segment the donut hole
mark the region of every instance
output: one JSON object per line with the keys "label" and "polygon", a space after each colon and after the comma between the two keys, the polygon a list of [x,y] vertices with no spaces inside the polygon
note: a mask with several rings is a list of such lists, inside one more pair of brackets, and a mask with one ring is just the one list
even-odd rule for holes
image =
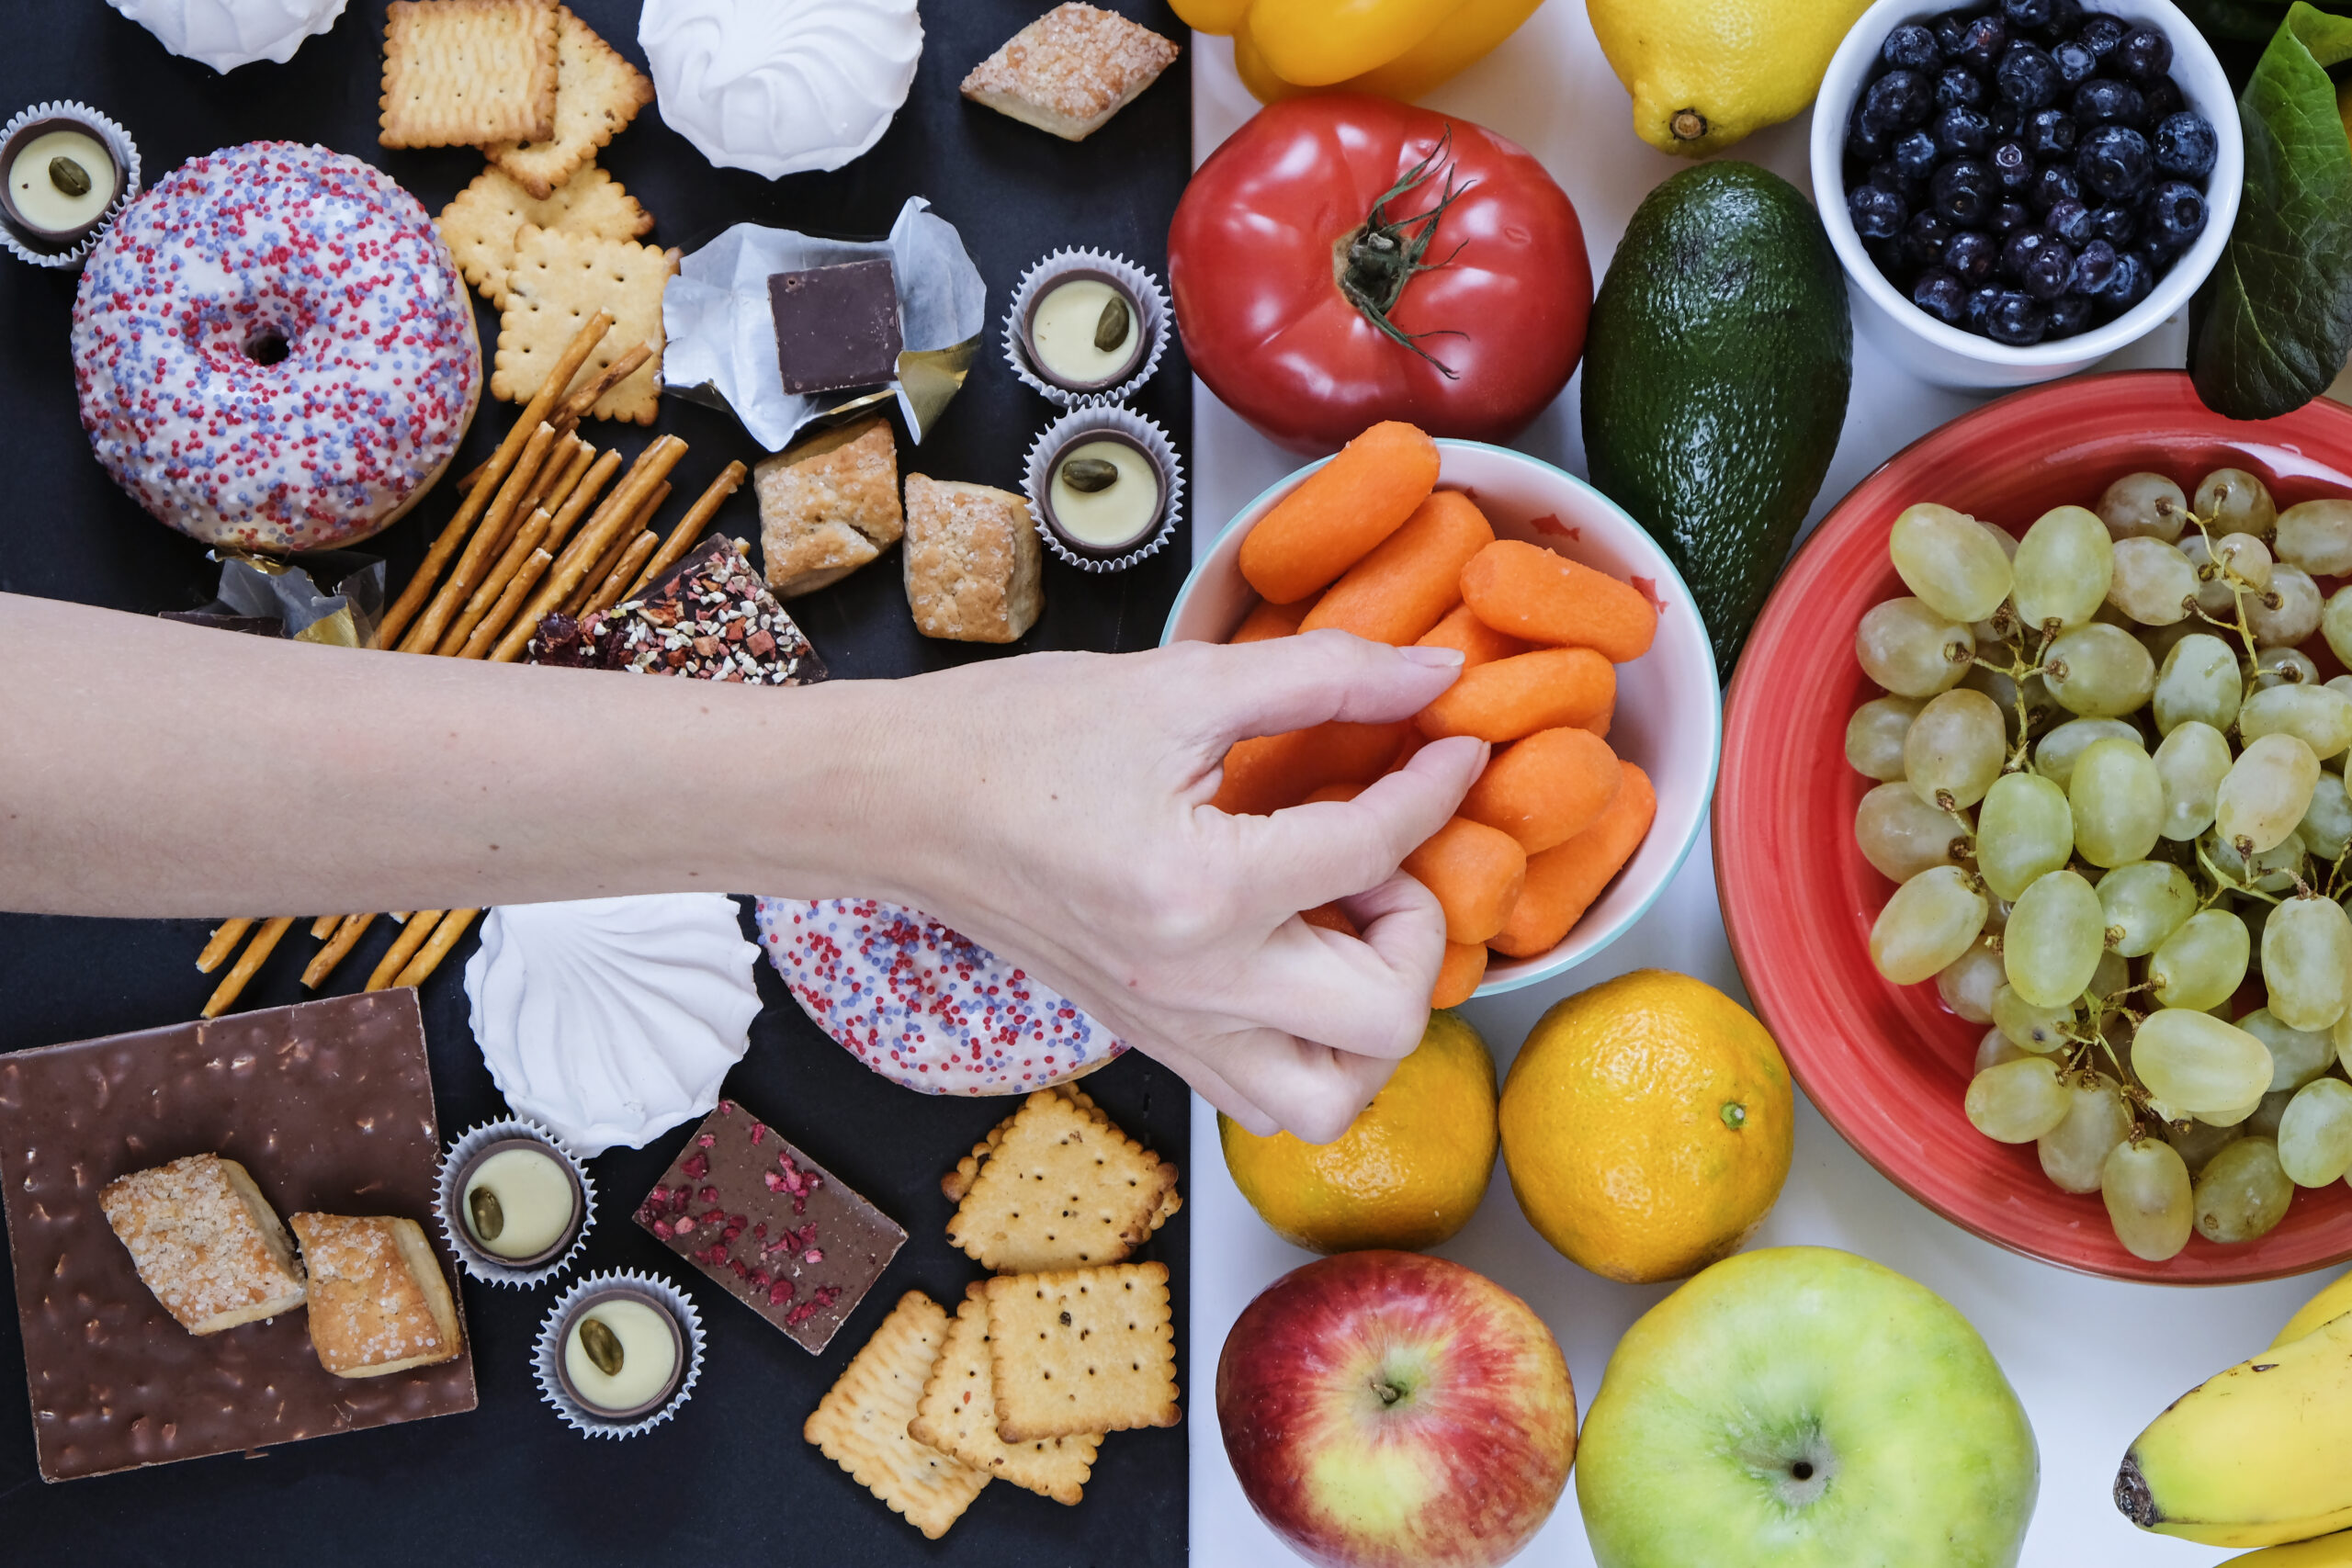
{"label": "donut hole", "polygon": [[284,362],[292,351],[286,334],[275,328],[263,328],[247,336],[241,347],[248,360],[264,367],[273,367]]}

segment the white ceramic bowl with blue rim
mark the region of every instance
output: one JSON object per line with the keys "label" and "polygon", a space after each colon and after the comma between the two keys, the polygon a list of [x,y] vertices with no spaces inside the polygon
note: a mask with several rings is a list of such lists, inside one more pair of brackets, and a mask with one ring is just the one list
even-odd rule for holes
{"label": "white ceramic bowl with blue rim", "polygon": [[2165,32],[2176,52],[2171,73],[2188,106],[2213,125],[2220,153],[2206,186],[2208,220],[2205,231],[2138,306],[2110,322],[2071,338],[2023,347],[2009,347],[1941,322],[1923,310],[1881,273],[1863,247],[1848,209],[1842,151],[1854,105],[1877,64],[1884,38],[1901,24],[1930,21],[1953,6],[1912,0],[1879,0],[1853,25],[1827,68],[1813,115],[1810,158],[1815,204],[1849,279],[1856,322],[1876,345],[1906,370],[1933,383],[1962,389],[2003,389],[2036,384],[2081,371],[2146,336],[2186,306],[2219,263],[2238,210],[2244,178],[2244,146],[2235,100],[2223,68],[2204,38],[2169,0],[2084,0],[2085,12],[2155,25]]}
{"label": "white ceramic bowl with blue rim", "polygon": [[[1500,537],[1524,540],[1649,589],[1662,608],[1654,646],[1640,660],[1618,667],[1618,695],[1608,742],[1650,776],[1658,802],[1654,826],[1634,857],[1559,945],[1525,959],[1492,958],[1478,997],[1510,991],[1560,976],[1602,951],[1643,916],[1678,871],[1706,825],[1722,748],[1721,702],[1712,647],[1690,594],[1673,565],[1645,529],[1592,486],[1549,464],[1508,448],[1463,440],[1441,440],[1440,487],[1464,491],[1480,506]],[[1298,469],[1257,497],[1233,519],[1194,567],[1176,599],[1161,642],[1226,642],[1256,602],[1237,564],[1241,540],[1265,513],[1322,464]]]}

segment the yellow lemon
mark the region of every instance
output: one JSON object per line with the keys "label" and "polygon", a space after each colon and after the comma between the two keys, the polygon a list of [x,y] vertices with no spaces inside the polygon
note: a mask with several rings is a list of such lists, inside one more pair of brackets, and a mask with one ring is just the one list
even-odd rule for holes
{"label": "yellow lemon", "polygon": [[1697,157],[1727,148],[1758,129],[1790,119],[1814,102],[1830,59],[1870,0],[1588,0],[1589,19],[1611,65],[1632,96],[1634,128],[1643,140],[1663,150]]}
{"label": "yellow lemon", "polygon": [[1677,973],[1645,969],[1620,977],[1555,1003],[1532,1030],[1508,1076],[1499,1111],[1503,1154],[1513,1190],[1530,1224],[1557,1250],[1592,1272],[1632,1283],[1685,1277],[1736,1251],[1775,1202],[1791,1165],[1793,1111],[1792,1082],[1774,1040],[1750,1013],[1713,987]]}
{"label": "yellow lemon", "polygon": [[1477,1032],[1453,1011],[1433,1011],[1421,1042],[1341,1137],[1329,1145],[1309,1145],[1286,1133],[1261,1138],[1220,1114],[1220,1138],[1227,1168],[1240,1191],[1273,1232],[1294,1245],[1324,1254],[1369,1248],[1420,1249],[1435,1246],[1459,1232],[1476,1209],[1489,1181],[1498,1146],[1496,1073],[1490,1054]]}

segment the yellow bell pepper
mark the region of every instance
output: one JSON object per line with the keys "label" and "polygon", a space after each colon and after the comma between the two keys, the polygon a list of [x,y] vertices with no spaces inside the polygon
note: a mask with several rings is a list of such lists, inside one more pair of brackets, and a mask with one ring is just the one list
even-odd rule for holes
{"label": "yellow bell pepper", "polygon": [[1489,52],[1525,22],[1542,0],[1170,0],[1180,17],[1203,32],[1234,37],[1238,69],[1252,93],[1265,103],[1319,89],[1362,91],[1401,99],[1418,97]]}

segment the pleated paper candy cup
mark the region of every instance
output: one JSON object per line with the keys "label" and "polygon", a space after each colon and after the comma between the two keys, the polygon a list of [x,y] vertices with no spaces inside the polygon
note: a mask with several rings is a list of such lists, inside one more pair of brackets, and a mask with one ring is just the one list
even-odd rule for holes
{"label": "pleated paper candy cup", "polygon": [[[436,1196],[436,1214],[441,1229],[468,1275],[500,1288],[532,1289],[548,1281],[576,1261],[594,1221],[595,1189],[580,1158],[551,1130],[530,1119],[511,1118],[477,1125],[461,1135],[447,1153],[441,1164]],[[518,1263],[485,1249],[475,1239],[463,1216],[462,1178],[476,1157],[494,1144],[525,1141],[542,1145],[566,1167],[575,1183],[580,1203],[579,1218],[568,1240],[554,1256],[532,1264]]]}
{"label": "pleated paper candy cup", "polygon": [[[534,1350],[534,1374],[546,1402],[574,1429],[588,1438],[625,1439],[639,1436],[670,1420],[689,1399],[699,1379],[704,1359],[704,1332],[699,1314],[691,1300],[667,1280],[638,1270],[601,1272],[578,1280],[560,1297],[543,1320]],[[683,1373],[657,1408],[635,1416],[611,1416],[595,1410],[575,1397],[567,1384],[562,1369],[567,1332],[575,1314],[605,1297],[616,1294],[641,1298],[668,1313],[677,1327]]]}
{"label": "pleated paper candy cup", "polygon": [[[1024,489],[1037,530],[1055,556],[1090,574],[1123,571],[1159,552],[1174,534],[1182,513],[1183,479],[1181,462],[1166,432],[1154,422],[1123,407],[1087,406],[1071,410],[1048,426],[1035,441],[1024,460]],[[1055,460],[1064,450],[1091,437],[1108,438],[1137,449],[1156,467],[1164,484],[1160,514],[1152,530],[1130,544],[1102,549],[1064,535],[1049,520],[1049,502]]]}
{"label": "pleated paper candy cup", "polygon": [[17,259],[40,268],[78,271],[127,205],[140,194],[141,175],[139,152],[128,131],[115,120],[79,102],[55,101],[28,106],[0,127],[0,147],[14,140],[20,130],[39,120],[59,118],[80,122],[107,143],[121,169],[121,185],[103,214],[85,235],[69,246],[48,248],[17,232],[14,224],[0,218],[0,242]]}
{"label": "pleated paper candy cup", "polygon": [[[1065,409],[1115,405],[1126,402],[1156,373],[1168,344],[1172,315],[1166,291],[1151,273],[1121,256],[1088,248],[1057,250],[1032,265],[1016,287],[1003,326],[1003,346],[1008,364],[1019,379],[1050,401]],[[1137,303],[1139,318],[1136,327],[1146,335],[1148,347],[1131,374],[1114,385],[1087,390],[1062,386],[1043,374],[1029,354],[1026,326],[1035,304],[1050,288],[1071,277],[1094,276],[1116,284]]]}

